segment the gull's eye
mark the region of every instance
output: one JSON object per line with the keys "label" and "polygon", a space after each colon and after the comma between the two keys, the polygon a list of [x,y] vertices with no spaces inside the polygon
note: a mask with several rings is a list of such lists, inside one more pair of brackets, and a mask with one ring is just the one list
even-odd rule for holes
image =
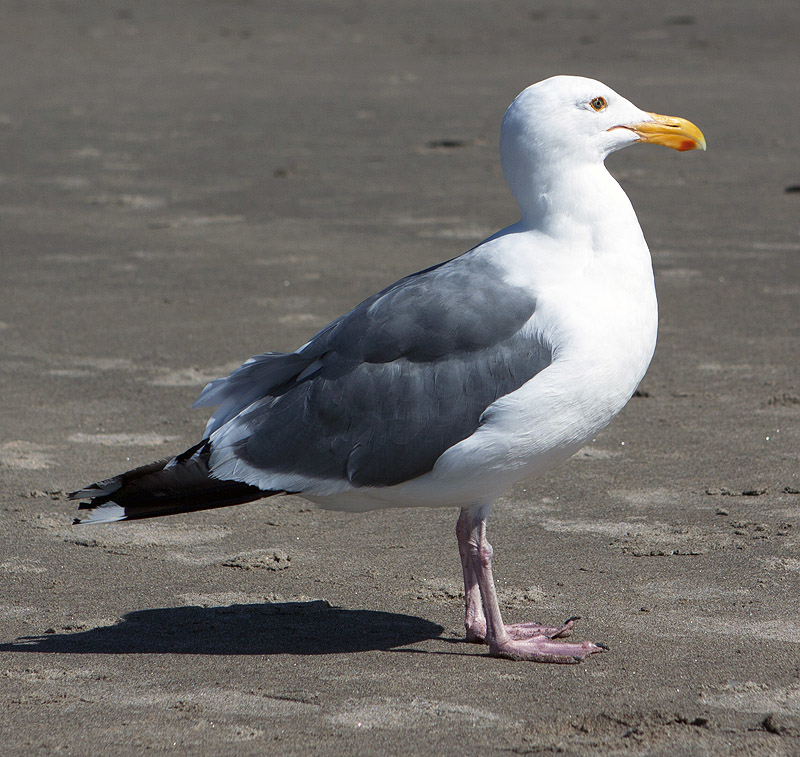
{"label": "gull's eye", "polygon": [[597,112],[604,110],[607,106],[607,102],[604,97],[598,96],[590,101],[590,107]]}

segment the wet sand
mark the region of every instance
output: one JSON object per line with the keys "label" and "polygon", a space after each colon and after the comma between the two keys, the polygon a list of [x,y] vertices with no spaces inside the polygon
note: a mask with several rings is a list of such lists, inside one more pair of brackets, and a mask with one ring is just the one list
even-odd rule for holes
{"label": "wet sand", "polygon": [[[372,4],[357,3],[123,2],[6,3],[0,9],[0,217],[3,231],[1,290],[0,561],[0,724],[6,753],[413,754],[797,754],[800,750],[800,368],[798,364],[800,273],[800,143],[797,56],[800,7],[794,2],[695,4],[459,2]],[[541,480],[520,484],[495,505],[489,528],[506,619],[557,622],[581,614],[576,638],[604,641],[612,650],[573,667],[490,660],[482,647],[464,643],[454,510],[397,510],[356,516],[319,510],[297,497],[114,527],[73,528],[64,491],[180,450],[200,438],[206,415],[188,407],[204,384],[265,349],[294,349],[332,318],[406,273],[456,255],[517,217],[501,174],[496,146],[503,110],[523,86],[558,72],[599,77],[647,110],[689,117],[706,132],[709,152],[684,154],[643,145],[612,156],[607,163],[631,197],[653,252],[660,306],[659,347],[637,397],[589,447]]]}

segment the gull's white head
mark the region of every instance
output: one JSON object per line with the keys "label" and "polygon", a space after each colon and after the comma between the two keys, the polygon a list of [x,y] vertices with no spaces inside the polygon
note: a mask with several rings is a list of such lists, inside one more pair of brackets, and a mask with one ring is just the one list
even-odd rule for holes
{"label": "gull's white head", "polygon": [[537,175],[546,176],[550,170],[567,172],[581,165],[601,164],[610,153],[637,142],[649,142],[664,145],[678,150],[705,149],[705,140],[698,127],[684,119],[644,112],[601,82],[589,78],[570,76],[556,76],[527,87],[507,109],[502,125],[500,150],[503,170],[510,187],[519,201],[528,192]]}

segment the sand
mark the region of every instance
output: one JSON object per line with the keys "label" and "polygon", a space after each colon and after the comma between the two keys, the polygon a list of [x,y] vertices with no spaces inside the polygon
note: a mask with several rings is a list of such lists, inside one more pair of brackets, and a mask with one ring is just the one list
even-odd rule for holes
{"label": "sand", "polygon": [[[652,3],[396,2],[65,2],[0,5],[0,340],[3,398],[0,404],[0,730],[5,754],[537,754],[800,754],[800,370],[798,360],[800,273],[800,144],[797,51],[800,8],[796,2]],[[653,252],[661,316],[658,350],[638,396],[587,449],[542,479],[520,484],[496,504],[490,524],[499,588],[508,619],[552,622],[581,614],[576,636],[605,642],[612,650],[573,667],[491,660],[484,649],[464,642],[454,511],[402,510],[354,516],[320,511],[297,497],[141,523],[74,529],[64,491],[180,450],[199,439],[206,416],[188,407],[204,384],[262,350],[296,348],[321,326],[388,282],[457,254],[517,217],[502,178],[496,148],[502,111],[523,86],[557,72],[596,76],[648,110],[689,117],[706,132],[709,152],[684,154],[642,145],[611,157],[608,165],[630,194]]]}

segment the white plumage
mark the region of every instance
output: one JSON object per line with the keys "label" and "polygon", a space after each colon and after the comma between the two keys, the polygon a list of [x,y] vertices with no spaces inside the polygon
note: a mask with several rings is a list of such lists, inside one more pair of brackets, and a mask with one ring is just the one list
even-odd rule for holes
{"label": "white plumage", "polygon": [[517,480],[537,475],[575,453],[614,417],[631,397],[649,365],[656,343],[657,307],[649,252],[629,199],[603,165],[608,154],[636,142],[654,142],[682,150],[706,146],[701,132],[688,121],[644,112],[598,81],[559,75],[523,90],[506,112],[500,137],[503,171],[521,210],[521,219],[456,259],[401,280],[330,324],[295,353],[264,353],[206,388],[196,405],[220,405],[207,427],[208,438],[180,456],[87,487],[73,496],[90,497],[88,523],[149,516],[228,505],[278,493],[297,493],[327,508],[356,511],[397,506],[454,506],[462,508],[457,530],[465,582],[467,638],[487,643],[493,655],[541,661],[574,662],[602,649],[602,645],[559,641],[571,633],[574,618],[557,627],[502,623],[491,572],[491,550],[484,532],[490,503]]}

